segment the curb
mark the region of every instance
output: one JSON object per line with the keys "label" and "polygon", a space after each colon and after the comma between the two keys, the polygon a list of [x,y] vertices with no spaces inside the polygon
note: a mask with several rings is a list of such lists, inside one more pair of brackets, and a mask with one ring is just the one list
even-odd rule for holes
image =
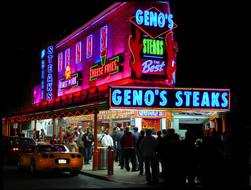
{"label": "curb", "polygon": [[101,176],[93,174],[86,172],[81,171],[80,174],[85,175],[90,177],[94,177],[95,178],[104,180],[109,181],[111,181],[116,182],[114,180],[110,179],[110,178],[105,176]]}

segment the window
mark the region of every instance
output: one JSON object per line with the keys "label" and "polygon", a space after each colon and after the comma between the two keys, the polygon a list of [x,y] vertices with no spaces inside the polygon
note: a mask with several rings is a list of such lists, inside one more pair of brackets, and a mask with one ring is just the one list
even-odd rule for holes
{"label": "window", "polygon": [[69,48],[65,50],[65,68],[68,66],[70,66],[70,48]]}
{"label": "window", "polygon": [[93,35],[89,35],[86,40],[86,57],[87,59],[91,57],[92,57],[92,53],[93,43]]}
{"label": "window", "polygon": [[100,52],[102,55],[105,51],[106,53],[107,45],[107,40],[108,36],[107,38],[108,32],[108,27],[107,25],[105,26],[100,29]]}
{"label": "window", "polygon": [[77,43],[76,46],[76,51],[75,49],[76,53],[76,64],[80,63],[81,61],[81,54],[82,46],[82,42],[81,41]]}
{"label": "window", "polygon": [[63,52],[62,52],[58,54],[58,72],[61,72],[63,67]]}

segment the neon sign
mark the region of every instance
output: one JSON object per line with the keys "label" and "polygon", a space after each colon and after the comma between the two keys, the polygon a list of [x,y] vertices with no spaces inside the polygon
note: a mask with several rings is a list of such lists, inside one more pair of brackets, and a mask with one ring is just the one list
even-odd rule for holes
{"label": "neon sign", "polygon": [[82,48],[82,42],[81,41],[77,43],[76,46],[76,57],[75,55],[76,59],[76,62],[77,64],[81,62],[81,60],[82,54],[81,56]]}
{"label": "neon sign", "polygon": [[52,46],[48,46],[47,51],[48,64],[47,65],[47,83],[46,92],[47,90],[46,96],[46,100],[48,101],[52,100],[52,95],[53,87],[52,89],[53,83],[53,59],[54,47]]}
{"label": "neon sign", "polygon": [[58,55],[58,72],[61,72],[63,67],[63,52],[60,52]]}
{"label": "neon sign", "polygon": [[142,63],[142,73],[147,74],[156,74],[161,75],[159,74],[164,74],[164,67],[166,66],[165,61],[155,60],[147,60]]}
{"label": "neon sign", "polygon": [[147,116],[152,117],[156,116],[154,117],[163,116],[165,115],[165,112],[161,111],[151,111],[142,110],[138,111],[138,116],[143,117],[149,117]]}
{"label": "neon sign", "polygon": [[166,26],[166,24],[169,29],[172,29],[174,24],[173,19],[172,21],[173,15],[171,14],[165,14],[159,11],[155,8],[153,8],[149,10],[144,10],[144,11],[140,9],[137,10],[135,16],[136,23],[139,25],[149,26],[158,27],[162,28]]}
{"label": "neon sign", "polygon": [[112,58],[107,61],[106,60],[102,62],[96,64],[90,68],[90,81],[93,81],[99,78],[99,77],[103,77],[108,75],[112,75],[120,71],[121,66],[120,65],[123,59],[121,55],[118,55]]}
{"label": "neon sign", "polygon": [[157,7],[153,7],[146,10],[139,9],[135,11],[135,16],[132,17],[128,20],[132,23],[137,27],[143,32],[153,39],[154,39],[166,33],[176,27],[176,25],[173,20],[173,15],[170,13],[163,12],[167,10],[162,11],[156,8]]}
{"label": "neon sign", "polygon": [[69,88],[74,87],[81,85],[81,73],[79,72],[77,73],[75,73],[71,75],[68,79],[66,78],[62,78],[59,83],[59,89],[62,90]]}
{"label": "neon sign", "polygon": [[86,40],[86,57],[87,59],[91,57],[92,57],[93,42],[93,35],[89,35]]}
{"label": "neon sign", "polygon": [[42,58],[41,63],[41,96],[40,94],[41,99],[44,99],[45,89],[45,75],[46,69],[45,64],[46,66],[45,57],[45,49],[43,49],[41,53],[41,60]]}
{"label": "neon sign", "polygon": [[143,51],[144,57],[149,57],[146,55],[150,55],[163,56],[164,54],[164,40],[160,39],[150,39],[144,38],[143,41]]}
{"label": "neon sign", "polygon": [[111,87],[109,91],[109,96],[110,104],[109,102],[111,108],[147,108],[170,109],[224,109],[230,109],[230,89],[202,89],[194,88],[187,89],[181,88],[150,88],[116,87]]}

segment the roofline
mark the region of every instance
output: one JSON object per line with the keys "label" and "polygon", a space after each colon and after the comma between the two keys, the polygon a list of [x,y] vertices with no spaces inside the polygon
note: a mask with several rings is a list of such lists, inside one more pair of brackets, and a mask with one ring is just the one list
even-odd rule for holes
{"label": "roofline", "polygon": [[122,6],[123,6],[128,2],[116,2],[110,6],[102,12],[89,21],[73,32],[67,36],[63,39],[59,41],[56,45],[56,49],[59,48],[67,43],[71,40],[73,39],[85,31],[90,27],[98,22],[105,17],[111,14]]}

